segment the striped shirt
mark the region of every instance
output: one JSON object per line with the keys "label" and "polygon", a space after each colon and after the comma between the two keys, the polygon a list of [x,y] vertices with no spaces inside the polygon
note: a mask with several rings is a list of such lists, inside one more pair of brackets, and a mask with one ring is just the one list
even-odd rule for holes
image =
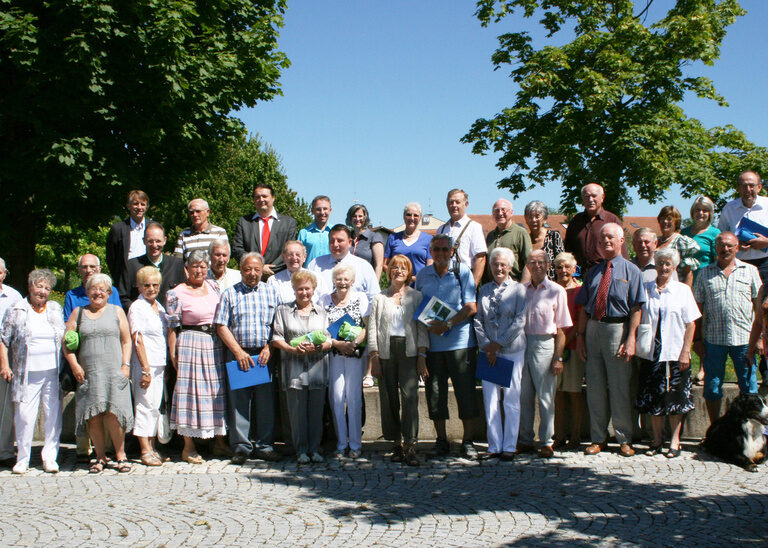
{"label": "striped shirt", "polygon": [[223,228],[209,223],[207,228],[201,231],[196,231],[192,228],[185,229],[180,233],[174,253],[174,255],[185,260],[192,251],[199,250],[207,251],[211,242],[217,239],[223,239],[228,240],[227,231]]}
{"label": "striped shirt", "polygon": [[736,258],[731,274],[726,277],[716,262],[700,270],[693,288],[694,296],[704,316],[703,338],[711,344],[727,346],[738,346],[748,344],[751,329],[754,318],[753,300],[757,297],[761,282],[757,268]]}
{"label": "striped shirt", "polygon": [[238,282],[233,286],[228,288],[223,292],[213,320],[214,324],[227,326],[230,330],[242,348],[259,348],[265,346],[269,341],[272,335],[272,324],[278,302],[278,297],[276,291],[265,283],[260,282],[254,289],[242,282]]}

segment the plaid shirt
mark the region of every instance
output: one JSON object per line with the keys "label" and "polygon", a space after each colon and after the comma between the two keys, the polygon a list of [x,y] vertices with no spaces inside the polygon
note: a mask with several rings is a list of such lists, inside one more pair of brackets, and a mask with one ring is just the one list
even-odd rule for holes
{"label": "plaid shirt", "polygon": [[278,297],[276,291],[265,283],[260,283],[254,288],[249,287],[243,282],[239,282],[228,288],[223,292],[213,320],[214,324],[227,326],[232,332],[238,343],[244,348],[257,348],[265,346],[271,338],[272,332],[272,324],[278,302]]}
{"label": "plaid shirt", "polygon": [[753,300],[757,297],[761,282],[757,268],[737,259],[730,275],[726,277],[716,262],[700,270],[693,289],[694,296],[704,316],[704,339],[711,344],[730,346],[747,345],[754,318]]}

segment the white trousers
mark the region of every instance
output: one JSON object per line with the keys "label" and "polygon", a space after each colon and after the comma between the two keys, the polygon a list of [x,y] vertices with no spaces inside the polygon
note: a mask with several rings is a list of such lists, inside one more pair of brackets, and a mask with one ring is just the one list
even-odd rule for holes
{"label": "white trousers", "polygon": [[516,450],[520,419],[520,392],[524,352],[502,356],[515,362],[510,387],[505,387],[483,380],[482,389],[487,426],[488,453],[512,452]]}
{"label": "white trousers", "polygon": [[334,420],[337,437],[337,450],[344,451],[349,444],[350,450],[360,451],[362,444],[362,380],[365,368],[366,357],[357,358],[331,354],[330,358],[329,371],[329,398]]}
{"label": "white trousers", "polygon": [[134,367],[132,371],[132,382],[134,402],[134,422],[133,435],[143,437],[153,437],[157,434],[159,415],[160,417],[159,407],[162,400],[164,381],[165,364],[161,366],[150,366],[151,382],[147,389],[141,388],[140,384],[142,371],[141,367]]}
{"label": "white trousers", "polygon": [[42,461],[55,461],[58,454],[62,424],[61,396],[57,368],[44,371],[34,371],[28,373],[28,382],[23,388],[22,401],[15,404],[15,423],[17,450],[17,462],[29,463],[35,426],[41,401],[43,409],[45,442],[42,452]]}

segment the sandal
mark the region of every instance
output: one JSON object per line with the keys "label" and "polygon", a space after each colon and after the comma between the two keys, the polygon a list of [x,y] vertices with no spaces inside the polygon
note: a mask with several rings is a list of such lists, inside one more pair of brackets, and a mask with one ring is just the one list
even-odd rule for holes
{"label": "sandal", "polygon": [[169,462],[171,458],[166,455],[162,455],[157,451],[153,451],[153,453],[157,458],[159,460],[163,463],[165,462]]}
{"label": "sandal", "polygon": [[193,464],[203,464],[204,460],[197,452],[193,452],[185,455],[183,452],[182,454],[182,460],[188,463]]}
{"label": "sandal", "polygon": [[132,467],[130,463],[127,459],[117,460],[117,472],[120,473],[127,473],[131,471]]}
{"label": "sandal", "polygon": [[146,466],[162,466],[162,461],[154,451],[149,451],[149,452],[142,454],[140,458],[142,464]]}
{"label": "sandal", "polygon": [[702,378],[695,378],[692,383],[694,387],[695,386],[704,386],[704,379]]}
{"label": "sandal", "polygon": [[106,459],[97,459],[89,468],[89,474],[95,474],[103,472],[104,469],[107,464]]}
{"label": "sandal", "polygon": [[365,388],[370,388],[374,387],[374,380],[373,376],[369,375],[367,375],[363,377],[363,381],[362,386]]}

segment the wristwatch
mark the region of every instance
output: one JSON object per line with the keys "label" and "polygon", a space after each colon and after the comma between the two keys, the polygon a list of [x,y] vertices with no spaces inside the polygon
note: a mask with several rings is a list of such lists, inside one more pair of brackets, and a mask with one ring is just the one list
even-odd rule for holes
{"label": "wristwatch", "polygon": [[557,358],[557,361],[562,363],[563,361],[564,363],[564,358],[561,356]]}

